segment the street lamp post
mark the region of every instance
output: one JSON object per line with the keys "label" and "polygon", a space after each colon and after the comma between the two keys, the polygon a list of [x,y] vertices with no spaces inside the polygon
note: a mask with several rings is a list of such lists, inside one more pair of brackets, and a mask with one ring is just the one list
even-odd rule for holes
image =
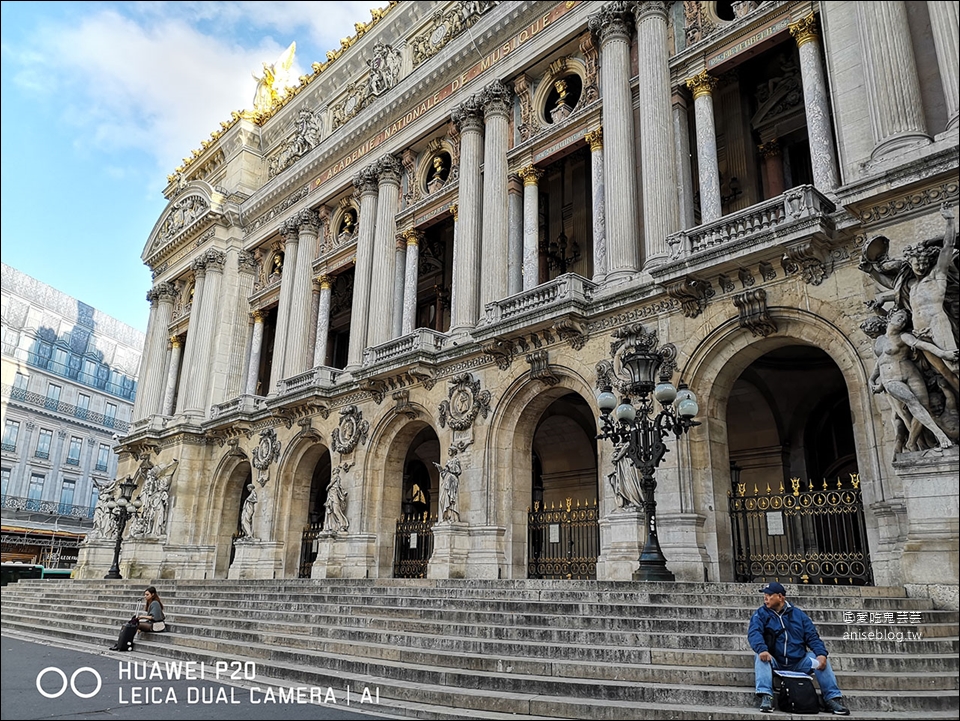
{"label": "street lamp post", "polygon": [[120,497],[116,501],[112,500],[106,504],[109,511],[117,517],[117,536],[114,553],[113,564],[104,579],[122,579],[119,567],[119,561],[122,543],[123,532],[129,517],[136,514],[141,505],[140,499],[130,501],[137,484],[129,475],[120,485]]}
{"label": "street lamp post", "polygon": [[[611,360],[601,361],[597,366],[599,393],[597,397],[600,432],[596,438],[626,445],[625,456],[640,474],[640,487],[648,533],[633,580],[652,581],[672,581],[676,578],[668,569],[658,538],[656,516],[656,469],[667,451],[664,439],[672,433],[677,439],[699,423],[693,419],[699,410],[696,397],[682,381],[676,388],[670,381],[676,366],[676,348],[671,344],[659,345],[656,332],[648,332],[639,324],[631,324],[615,332],[611,350]],[[621,394],[619,405],[613,391],[615,387]],[[660,403],[661,410],[656,412],[654,400]]]}

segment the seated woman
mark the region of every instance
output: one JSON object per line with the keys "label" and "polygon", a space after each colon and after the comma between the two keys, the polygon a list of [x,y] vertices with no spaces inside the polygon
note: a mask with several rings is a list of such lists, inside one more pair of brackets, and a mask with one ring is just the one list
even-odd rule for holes
{"label": "seated woman", "polygon": [[163,610],[163,604],[159,596],[155,587],[151,586],[144,591],[144,604],[147,612],[138,616],[138,627],[141,632],[161,632],[165,630],[165,618]]}

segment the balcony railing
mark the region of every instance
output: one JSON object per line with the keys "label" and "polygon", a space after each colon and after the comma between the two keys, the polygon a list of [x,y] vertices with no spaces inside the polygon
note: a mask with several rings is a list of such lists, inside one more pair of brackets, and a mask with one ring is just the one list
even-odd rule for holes
{"label": "balcony railing", "polygon": [[107,464],[103,463],[97,463],[95,467],[95,471],[101,472],[105,472],[109,469],[108,468]]}
{"label": "balcony railing", "polygon": [[413,332],[374,347],[369,348],[364,351],[364,366],[395,362],[401,359],[420,354],[425,354],[432,356],[442,350],[445,334],[426,328],[417,328]]}
{"label": "balcony railing", "polygon": [[49,459],[49,452],[37,449],[33,455],[37,458],[47,460]]}
{"label": "balcony railing", "polygon": [[552,307],[571,303],[585,305],[592,299],[596,284],[574,273],[568,273],[526,291],[518,293],[503,300],[486,304],[484,324],[489,325],[512,320],[533,313],[539,313]]}
{"label": "balcony railing", "polygon": [[285,395],[309,388],[326,387],[332,387],[341,371],[327,366],[319,366],[278,382],[278,391],[280,395]]}
{"label": "balcony railing", "polygon": [[0,390],[5,397],[36,407],[54,411],[61,414],[85,420],[91,423],[124,432],[129,429],[129,423],[115,418],[98,413],[94,413],[84,408],[50,399],[43,395],[7,385],[3,385]]}
{"label": "balcony railing", "polygon": [[236,413],[252,413],[265,407],[265,399],[258,396],[246,395],[242,395],[228,401],[212,406],[211,413],[211,418],[214,419],[229,415]]}
{"label": "balcony railing", "polygon": [[95,507],[61,503],[60,502],[5,495],[2,495],[2,509],[9,510],[33,512],[54,516],[62,516],[80,519],[93,519]]}
{"label": "balcony railing", "polygon": [[17,447],[15,443],[8,443],[4,442],[0,448],[4,452],[8,452],[15,453]]}
{"label": "balcony railing", "polygon": [[737,244],[741,241],[748,241],[752,244],[761,244],[766,236],[772,238],[779,237],[783,230],[796,223],[828,215],[835,210],[834,204],[811,185],[802,185],[790,189],[780,195],[708,223],[668,236],[667,243],[671,248],[671,261],[687,259],[706,252]]}
{"label": "balcony railing", "polygon": [[68,457],[65,462],[68,465],[79,466],[80,464],[80,459],[78,458],[74,458]]}

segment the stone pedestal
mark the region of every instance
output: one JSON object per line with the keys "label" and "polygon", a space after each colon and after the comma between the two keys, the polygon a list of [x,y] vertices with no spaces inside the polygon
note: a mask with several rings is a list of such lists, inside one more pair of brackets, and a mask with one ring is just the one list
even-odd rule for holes
{"label": "stone pedestal", "polygon": [[706,549],[702,543],[702,529],[706,519],[702,515],[690,513],[673,513],[657,512],[657,526],[660,543],[670,571],[674,573],[677,581],[703,582],[720,580],[716,578],[709,578],[708,568],[710,563]]}
{"label": "stone pedestal", "polygon": [[88,540],[78,550],[78,560],[73,573],[73,578],[86,579],[102,579],[108,572],[112,564],[115,545],[115,540],[106,539]]}
{"label": "stone pedestal", "polygon": [[311,578],[359,578],[376,577],[374,565],[376,536],[369,534],[345,534],[333,536],[326,536],[319,539],[317,557],[312,567]]}
{"label": "stone pedestal", "polygon": [[960,449],[956,446],[946,450],[933,449],[921,452],[903,453],[894,459],[894,468],[902,483],[907,512],[907,537],[901,557],[902,582],[913,592],[922,592],[918,587],[928,587],[923,594],[933,597],[951,596],[956,603],[960,557],[958,546],[959,519],[957,470],[960,459]]}
{"label": "stone pedestal", "polygon": [[615,580],[633,580],[633,573],[637,570],[646,534],[643,511],[630,509],[616,511],[599,520],[601,553],[597,561],[597,579],[606,581]]}
{"label": "stone pedestal", "polygon": [[428,564],[427,577],[433,579],[467,578],[467,561],[470,549],[469,525],[461,522],[436,525],[433,529],[433,552]]}
{"label": "stone pedestal", "polygon": [[470,529],[471,548],[470,555],[470,562],[467,568],[467,577],[474,578],[497,579],[502,577],[503,570],[507,564],[503,551],[503,540],[506,528],[495,526],[474,527]]}
{"label": "stone pedestal", "polygon": [[283,544],[279,542],[257,541],[245,541],[239,538],[235,545],[235,552],[234,559],[228,570],[228,579],[234,580],[283,578],[283,560],[282,556]]}

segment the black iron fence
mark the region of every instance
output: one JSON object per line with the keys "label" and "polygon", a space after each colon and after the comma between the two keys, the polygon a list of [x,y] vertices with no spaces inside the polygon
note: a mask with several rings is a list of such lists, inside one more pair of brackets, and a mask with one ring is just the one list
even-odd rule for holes
{"label": "black iron fence", "polygon": [[3,385],[0,389],[0,393],[11,400],[18,401],[27,405],[54,411],[63,415],[70,416],[94,424],[126,433],[129,429],[129,423],[100,413],[95,413],[84,408],[49,398],[40,394],[7,385]]}
{"label": "black iron fence", "polygon": [[77,505],[48,500],[2,495],[2,508],[6,510],[24,511],[54,516],[62,516],[80,519],[92,519],[95,510],[94,506]]}
{"label": "black iron fence", "polygon": [[319,541],[323,528],[323,522],[315,522],[308,525],[304,530],[302,534],[301,553],[298,578],[311,578],[312,567],[318,555]]}
{"label": "black iron fence", "polygon": [[789,491],[778,481],[779,490],[775,491],[768,485],[764,491],[755,485],[751,493],[742,482],[728,494],[736,579],[740,581],[777,581],[790,583],[868,585],[873,583],[872,569],[868,550],[859,474],[850,474],[849,481],[823,482],[818,489],[811,480],[806,485],[798,478],[791,479]]}
{"label": "black iron fence", "polygon": [[565,504],[559,507],[541,508],[540,502],[536,502],[532,510],[528,509],[528,578],[547,579],[596,579],[596,564],[599,551],[599,511],[597,501],[574,504],[571,498],[567,498]]}
{"label": "black iron fence", "polygon": [[426,511],[421,514],[407,515],[397,520],[395,543],[394,578],[426,578],[428,563],[433,551],[433,527],[437,522],[436,516],[431,518]]}

